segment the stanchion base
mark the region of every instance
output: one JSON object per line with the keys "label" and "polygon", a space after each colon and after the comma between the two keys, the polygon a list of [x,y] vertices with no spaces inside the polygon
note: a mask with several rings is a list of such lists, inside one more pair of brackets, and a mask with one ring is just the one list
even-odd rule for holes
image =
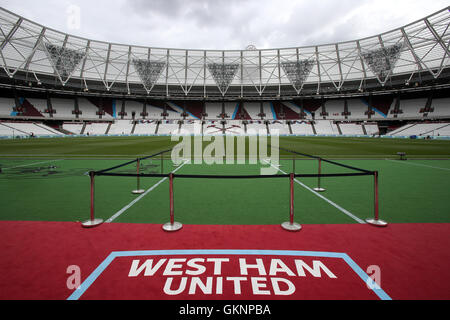
{"label": "stanchion base", "polygon": [[282,228],[288,231],[300,231],[302,228],[300,224],[294,222],[292,225],[290,222],[285,222],[281,224],[281,226]]}
{"label": "stanchion base", "polygon": [[317,192],[324,192],[327,190],[323,188],[314,188],[313,190]]}
{"label": "stanchion base", "polygon": [[366,219],[366,222],[371,225],[379,227],[385,227],[389,224],[388,223],[382,220],[370,219]]}
{"label": "stanchion base", "polygon": [[87,228],[92,228],[100,225],[105,221],[102,219],[95,219],[93,220],[89,220],[82,222],[82,227]]}
{"label": "stanchion base", "polygon": [[162,228],[164,229],[162,230],[169,232],[173,232],[177,231],[181,229],[183,225],[181,223],[177,222],[174,222],[172,225],[169,221],[169,223],[164,224]]}
{"label": "stanchion base", "polygon": [[139,190],[134,190],[133,189],[132,194],[141,194],[145,193],[145,190],[141,190],[143,189]]}

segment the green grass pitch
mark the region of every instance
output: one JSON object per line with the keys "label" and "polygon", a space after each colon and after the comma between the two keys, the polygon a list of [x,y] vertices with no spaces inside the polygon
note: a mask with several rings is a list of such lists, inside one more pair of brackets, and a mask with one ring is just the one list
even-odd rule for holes
{"label": "green grass pitch", "polygon": [[[2,205],[0,220],[82,221],[89,218],[90,202],[90,185],[87,171],[104,169],[123,163],[127,160],[149,155],[172,148],[177,142],[171,141],[169,137],[91,137],[87,138],[61,138],[0,141],[0,198]],[[338,162],[380,173],[380,218],[392,223],[405,223],[450,222],[448,192],[450,185],[450,141],[353,138],[319,138],[280,138],[280,146],[288,149],[329,159],[339,159]],[[175,219],[185,224],[279,224],[289,219],[289,180],[284,178],[251,180],[187,179],[174,179]],[[374,188],[372,176],[330,178],[322,179],[322,186],[328,190],[320,196],[310,191],[317,185],[317,178],[299,178],[295,186],[295,220],[303,224],[358,223],[358,219],[373,217]],[[95,182],[95,216],[114,222],[149,223],[161,224],[169,221],[169,189],[167,179],[161,182],[162,178],[141,178],[141,186],[149,191],[142,197],[130,194],[136,187],[136,178],[98,176]],[[206,165],[184,164],[176,173],[185,174],[258,175],[263,163],[239,165]],[[177,169],[170,160],[170,154],[166,154],[164,160],[159,157],[142,162],[141,173],[167,173]],[[295,173],[317,173],[318,167],[317,161],[298,157],[295,163]],[[293,173],[293,154],[282,151],[280,172]],[[347,169],[323,162],[322,173],[349,173]],[[133,164],[113,172],[135,173],[137,167]],[[401,151],[407,153],[408,161],[399,161],[397,154]]]}

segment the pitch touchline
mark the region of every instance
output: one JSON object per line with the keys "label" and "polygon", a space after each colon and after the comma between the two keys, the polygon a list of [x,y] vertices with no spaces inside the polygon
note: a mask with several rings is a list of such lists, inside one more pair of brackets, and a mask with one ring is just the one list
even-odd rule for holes
{"label": "pitch touchline", "polygon": [[[361,224],[367,224],[362,220],[360,219],[350,212],[327,198],[323,196],[319,193],[310,188],[298,180],[294,179],[295,182],[301,186],[314,194],[325,201],[349,217]],[[285,175],[289,173],[287,173],[272,164],[266,160],[263,160],[272,166],[274,168],[278,170]]]}
{"label": "pitch touchline", "polygon": [[395,162],[396,163],[407,164],[412,165],[426,167],[441,170],[450,171],[450,169],[449,168],[445,168],[432,166],[421,164],[414,163],[401,161],[388,159],[384,159],[387,161]]}
{"label": "pitch touchline", "polygon": [[[169,178],[165,177],[154,185],[144,193],[116,213],[111,217],[104,222],[108,223],[112,222],[116,219],[135,204],[142,199],[142,198],[155,189],[161,184]],[[185,161],[184,163],[174,170],[171,172],[174,173],[180,169],[186,164],[189,162]]]}
{"label": "pitch touchline", "polygon": [[31,166],[39,164],[49,163],[52,162],[56,162],[64,160],[65,159],[61,159],[57,160],[52,160],[40,162],[33,163],[25,165],[21,165],[7,168],[3,168],[3,170],[12,169],[18,168]]}
{"label": "pitch touchline", "polygon": [[[1,154],[0,158],[15,157],[29,157],[27,158],[34,157],[63,157],[67,158],[88,157],[126,157],[131,159],[135,159],[137,155],[133,154],[134,155],[124,154],[117,155],[113,154],[103,154],[99,155],[95,154],[78,154],[74,155],[64,154]],[[142,155],[145,156],[147,155]]]}

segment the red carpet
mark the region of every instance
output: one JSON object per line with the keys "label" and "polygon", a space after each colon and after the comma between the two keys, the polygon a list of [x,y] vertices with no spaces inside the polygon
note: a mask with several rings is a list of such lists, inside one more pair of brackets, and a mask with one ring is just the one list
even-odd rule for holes
{"label": "red carpet", "polygon": [[[384,229],[363,225],[307,225],[298,233],[290,233],[282,230],[280,226],[209,226],[185,225],[181,231],[171,234],[163,232],[160,225],[136,224],[106,224],[94,229],[82,229],[78,223],[53,222],[0,222],[0,250],[2,257],[0,261],[0,299],[66,299],[75,291],[68,289],[66,283],[70,275],[66,272],[69,265],[80,266],[82,282],[114,251],[203,249],[281,250],[331,252],[345,253],[365,272],[370,265],[379,266],[381,273],[381,287],[391,299],[450,299],[450,276],[448,272],[450,265],[450,224],[392,224]],[[265,256],[245,255],[225,256],[218,253],[206,256],[168,256],[116,257],[84,293],[80,299],[311,299],[379,299],[343,259],[320,257]],[[185,267],[177,269],[177,261],[173,262],[172,272],[181,271],[183,275],[163,276],[169,258],[183,259],[202,258],[228,258],[230,263],[224,264],[220,275],[214,275],[214,263],[205,261],[206,271],[198,276],[187,276]],[[139,260],[138,267],[148,259],[153,259],[153,267],[161,259],[167,259],[156,272],[154,276],[144,276],[143,271],[137,277],[128,277],[133,260]],[[323,263],[337,278],[332,278],[321,268],[321,278],[315,277],[306,269],[305,276],[298,277],[294,259],[299,259],[312,268],[314,259]],[[274,296],[273,278],[288,279],[295,287],[295,294],[288,296]],[[255,265],[261,258],[267,275],[262,274],[257,268],[249,268],[247,277],[239,272],[239,258],[244,259],[248,265]],[[162,291],[168,278],[172,278],[171,289],[179,289],[183,276],[187,280],[183,293],[171,296]],[[272,259],[279,259],[296,275],[291,275],[281,270],[284,266],[274,263],[275,276],[269,276]],[[249,278],[241,283],[241,294],[237,294],[235,282],[225,279],[229,276]],[[279,291],[288,291],[289,285],[281,279],[277,284]],[[188,294],[193,277],[203,283],[193,287],[194,294]],[[211,277],[212,293],[208,294],[209,289],[201,286]],[[190,267],[190,271],[201,270],[198,263]]]}

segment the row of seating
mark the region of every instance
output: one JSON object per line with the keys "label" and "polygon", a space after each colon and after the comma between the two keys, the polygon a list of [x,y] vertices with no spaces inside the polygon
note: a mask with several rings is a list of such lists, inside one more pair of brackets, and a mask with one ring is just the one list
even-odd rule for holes
{"label": "row of seating", "polygon": [[[320,135],[345,136],[373,136],[381,134],[377,122],[354,123],[350,122],[338,122],[327,120],[303,121],[304,120],[287,121],[273,120],[269,121],[255,120],[208,120],[204,121],[196,120],[187,120],[183,121],[175,120],[141,120],[137,121],[129,120],[115,120],[111,122],[64,122],[60,128],[54,128],[39,122],[0,121],[0,137],[30,137],[76,135],[94,136],[101,135],[169,135],[173,134],[216,135],[240,135],[263,134],[295,135],[304,136]],[[410,123],[387,133],[387,136],[399,137],[420,136],[450,136],[450,121],[433,123]]]}
{"label": "row of seating", "polygon": [[379,129],[377,123],[345,123],[337,124],[330,120],[317,120],[314,122],[297,120],[295,121],[287,121],[273,120],[269,121],[257,120],[208,120],[204,121],[196,120],[186,120],[182,122],[178,120],[164,120],[160,121],[152,120],[140,120],[136,122],[131,120],[117,120],[112,124],[100,123],[94,123],[90,124],[80,123],[63,123],[63,129],[76,135],[166,135],[177,134],[212,135],[271,134],[290,135],[379,135]]}
{"label": "row of seating", "polygon": [[48,126],[41,123],[29,122],[0,122],[0,137],[26,137],[53,136],[51,137],[58,136],[64,136],[63,133],[53,128]]}
{"label": "row of seating", "polygon": [[405,137],[416,136],[450,136],[450,122],[443,122],[441,123],[414,123],[408,124],[397,129],[387,134],[390,136],[397,137],[407,136]]}
{"label": "row of seating", "polygon": [[450,118],[450,98],[441,98],[433,99],[430,106],[427,98],[401,99],[398,104],[395,99],[375,100],[369,108],[368,100],[356,98],[345,100],[341,99],[325,101],[324,103],[307,101],[269,102],[245,102],[241,103],[235,102],[216,103],[188,102],[184,103],[174,102],[161,103],[153,102],[146,103],[142,101],[109,99],[101,100],[90,98],[65,99],[61,98],[40,99],[32,98],[23,98],[17,99],[0,97],[0,118],[34,117],[49,118],[65,120],[80,120],[117,119],[130,120],[134,119],[171,120],[187,119],[192,120],[206,119],[213,120],[221,119],[234,120],[296,120],[300,119],[311,120],[351,120],[420,119],[427,118],[431,119]]}

